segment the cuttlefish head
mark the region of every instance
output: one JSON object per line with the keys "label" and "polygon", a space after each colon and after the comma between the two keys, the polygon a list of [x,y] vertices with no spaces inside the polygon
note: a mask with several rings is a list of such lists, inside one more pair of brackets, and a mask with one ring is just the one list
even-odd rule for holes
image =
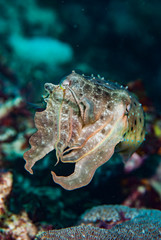
{"label": "cuttlefish head", "polygon": [[[36,113],[35,118],[35,124],[38,130],[30,139],[31,149],[27,151],[24,155],[26,162],[25,168],[31,173],[34,164],[52,150],[56,149],[57,160],[66,163],[75,163],[75,169],[73,173],[66,177],[62,176],[58,176],[52,171],[53,180],[67,190],[71,190],[85,186],[90,182],[97,168],[109,160],[113,154],[116,146],[119,146],[120,151],[128,151],[128,141],[125,141],[126,137],[138,141],[138,137],[142,135],[137,131],[130,133],[129,129],[134,128],[135,122],[134,115],[142,111],[140,106],[136,111],[133,98],[127,90],[115,83],[105,81],[101,78],[88,77],[82,76],[73,72],[62,81],[60,85],[45,84],[45,88],[48,92],[48,95],[45,99],[47,106],[45,111]],[[140,130],[142,125],[140,122]],[[137,137],[133,136],[137,133]],[[137,100],[134,102],[138,104]],[[137,114],[137,121],[139,117]],[[139,139],[140,143],[142,138]]]}

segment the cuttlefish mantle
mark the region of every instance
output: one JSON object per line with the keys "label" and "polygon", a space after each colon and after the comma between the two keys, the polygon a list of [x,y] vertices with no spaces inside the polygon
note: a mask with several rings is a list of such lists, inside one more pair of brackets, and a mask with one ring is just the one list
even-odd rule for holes
{"label": "cuttlefish mantle", "polygon": [[144,116],[142,107],[138,100],[124,88],[118,84],[113,82],[107,81],[100,77],[88,77],[73,72],[64,79],[58,86],[51,83],[45,83],[45,89],[48,94],[45,98],[46,108],[43,112],[36,112],[35,117],[35,125],[38,131],[32,135],[29,141],[31,148],[23,155],[26,162],[25,166],[26,170],[33,174],[32,168],[36,162],[55,149],[57,158],[57,164],[60,161],[64,163],[75,163],[75,168],[73,173],[68,176],[58,176],[52,171],[53,180],[67,190],[71,190],[85,186],[91,181],[97,168],[109,160],[113,154],[117,145],[117,150],[128,156],[137,149],[144,139],[145,132],[144,129]]}

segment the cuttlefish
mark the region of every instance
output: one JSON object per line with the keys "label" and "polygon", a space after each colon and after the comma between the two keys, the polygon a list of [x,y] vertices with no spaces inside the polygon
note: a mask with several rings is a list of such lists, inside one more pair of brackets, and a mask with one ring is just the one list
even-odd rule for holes
{"label": "cuttlefish", "polygon": [[35,125],[38,131],[32,135],[29,141],[31,148],[23,155],[26,162],[25,166],[26,170],[33,174],[32,168],[36,162],[55,149],[57,158],[57,163],[60,161],[64,163],[75,163],[75,168],[73,173],[68,176],[58,176],[52,171],[51,171],[54,182],[59,184],[64,188],[68,190],[76,189],[87,185],[91,180],[97,168],[107,162],[116,151],[122,153],[126,160],[140,145],[143,142],[145,133],[144,126],[144,117],[143,108],[134,95],[125,88],[116,83],[110,81],[106,81],[98,75],[98,77],[79,75],[74,71],[66,77],[58,86],[51,83],[46,83],[44,87],[48,94],[43,98],[46,103],[46,109],[41,112],[36,112],[35,117]]}

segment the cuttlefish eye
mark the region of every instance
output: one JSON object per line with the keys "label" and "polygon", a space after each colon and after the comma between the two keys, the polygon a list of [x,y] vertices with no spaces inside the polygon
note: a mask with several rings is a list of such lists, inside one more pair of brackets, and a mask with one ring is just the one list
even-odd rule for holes
{"label": "cuttlefish eye", "polygon": [[63,83],[64,86],[70,86],[71,85],[71,81],[67,79],[65,79]]}
{"label": "cuttlefish eye", "polygon": [[72,85],[71,84],[71,80],[68,78],[66,77],[68,77],[66,74],[65,76],[61,78],[59,85],[61,86],[62,84],[68,86]]}

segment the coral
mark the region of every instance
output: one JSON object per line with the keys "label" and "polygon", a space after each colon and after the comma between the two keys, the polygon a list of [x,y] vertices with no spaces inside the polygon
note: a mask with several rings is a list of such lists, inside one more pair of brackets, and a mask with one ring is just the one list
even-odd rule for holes
{"label": "coral", "polygon": [[0,227],[1,225],[0,234],[0,239],[4,240],[8,239],[19,240],[28,240],[33,239],[37,232],[37,228],[28,217],[27,213],[23,211],[18,215],[16,215],[8,211],[6,204],[6,200],[12,189],[12,185],[13,181],[11,172],[7,172],[1,171],[0,174]]}
{"label": "coral", "polygon": [[122,194],[124,195],[123,199],[122,204],[126,206],[138,208],[144,208],[142,207],[159,209],[161,210],[161,202],[159,198],[159,194],[158,193],[152,184],[151,179],[152,178],[145,178],[137,179],[139,178],[132,176],[131,178],[129,175],[129,177],[122,180],[122,185],[121,183],[122,190]]}
{"label": "coral", "polygon": [[6,208],[5,204],[7,196],[10,194],[12,187],[12,183],[13,181],[11,172],[5,172],[2,170],[1,169],[0,176],[0,216],[2,215],[6,212]]}
{"label": "coral", "polygon": [[34,239],[35,236],[38,230],[37,229],[37,228],[28,217],[27,213],[25,212],[21,212],[21,214],[17,215],[9,213],[8,212],[6,217],[6,215],[2,217],[1,216],[0,222],[1,226],[0,235],[0,239],[4,240],[8,239],[19,240],[29,240]]}
{"label": "coral", "polygon": [[22,157],[25,149],[27,137],[28,136],[32,133],[33,133],[33,129],[30,128],[34,126],[32,125],[32,121],[28,120],[27,117],[31,114],[25,109],[26,105],[23,98],[20,96],[11,97],[10,94],[3,93],[2,97],[0,92],[0,102],[1,100],[0,110],[1,114],[0,115],[0,122],[1,126],[0,135],[0,141],[1,145],[0,147],[1,151],[0,152],[0,156],[5,155],[7,159],[14,159],[17,157]]}
{"label": "coral", "polygon": [[95,239],[96,240],[108,239],[108,234],[105,230],[90,226],[77,226],[79,227],[74,227],[58,230],[51,231],[47,232],[40,233],[35,239],[36,240],[60,240],[58,239],[67,240],[80,240],[82,239],[91,240]]}
{"label": "coral", "polygon": [[54,239],[81,239],[89,239],[87,240],[98,239],[102,240],[105,239],[111,240],[118,239],[130,239],[128,240],[141,239],[147,240],[154,239],[161,239],[161,212],[157,210],[133,209],[124,206],[118,205],[105,205],[101,206],[95,207],[88,211],[82,216],[81,220],[83,223],[82,225],[75,227],[39,233],[36,238],[37,240]]}
{"label": "coral", "polygon": [[127,161],[124,168],[125,172],[125,173],[129,173],[129,172],[133,171],[138,168],[143,164],[147,157],[147,155],[141,156],[137,153],[136,152],[132,154],[132,155]]}
{"label": "coral", "polygon": [[117,149],[122,152],[125,159],[140,145],[144,138],[144,119],[142,107],[135,98],[130,95],[123,87],[115,83],[103,81],[104,79],[92,77],[91,78],[82,76],[74,72],[65,78],[61,85],[54,85],[50,83],[45,84],[45,88],[48,92],[48,95],[45,99],[47,106],[45,111],[36,113],[35,120],[35,124],[38,130],[30,139],[31,149],[24,154],[24,158],[26,162],[25,168],[32,174],[33,172],[32,168],[37,161],[42,158],[48,153],[56,148],[56,154],[58,159],[65,163],[76,163],[74,173],[67,177],[61,177],[52,172],[53,180],[67,190],[72,190],[87,185],[91,180],[97,168],[110,159],[114,152],[115,146],[120,143]]}
{"label": "coral", "polygon": [[19,108],[22,104],[22,99],[21,97],[17,97],[14,99],[10,99],[4,103],[0,106],[0,113],[1,111],[0,119],[7,117],[7,115],[9,115],[12,110],[13,112],[13,109]]}
{"label": "coral", "polygon": [[130,208],[126,206],[116,205],[100,205],[102,206],[97,206],[92,208],[92,209],[86,211],[81,217],[81,222],[86,223],[86,224],[88,223],[95,224],[93,225],[97,226],[97,224],[105,222],[105,228],[110,229],[108,228],[112,228],[115,225],[122,222],[133,219],[134,218],[139,216],[140,212],[141,211],[133,208]]}

